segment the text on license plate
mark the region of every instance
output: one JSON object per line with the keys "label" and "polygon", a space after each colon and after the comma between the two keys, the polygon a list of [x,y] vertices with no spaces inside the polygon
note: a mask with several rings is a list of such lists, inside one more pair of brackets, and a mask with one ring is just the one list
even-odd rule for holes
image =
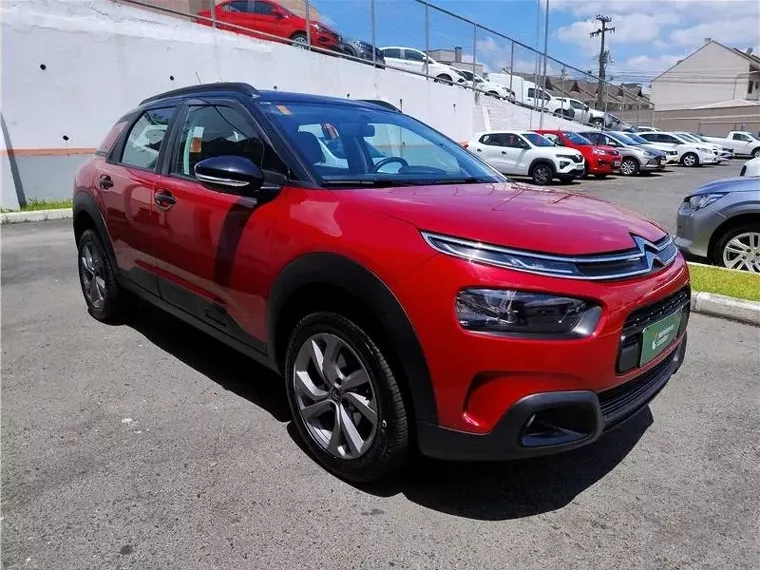
{"label": "text on license plate", "polygon": [[642,348],[640,361],[639,365],[642,366],[656,357],[675,341],[677,337],[681,322],[682,311],[677,312],[654,323],[645,328],[642,333]]}

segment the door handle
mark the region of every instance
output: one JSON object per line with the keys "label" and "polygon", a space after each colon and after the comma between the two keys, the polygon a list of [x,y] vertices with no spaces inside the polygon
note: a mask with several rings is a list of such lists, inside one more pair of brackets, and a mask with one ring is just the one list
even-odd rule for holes
{"label": "door handle", "polygon": [[170,191],[164,189],[158,190],[154,193],[154,202],[160,207],[166,209],[170,208],[176,203],[176,199]]}
{"label": "door handle", "polygon": [[508,154],[504,151],[501,151],[502,156],[503,155],[505,155]]}
{"label": "door handle", "polygon": [[478,148],[478,149],[475,150],[478,152],[482,152],[482,150]]}
{"label": "door handle", "polygon": [[100,176],[99,180],[99,184],[100,188],[105,189],[111,188],[114,184],[110,176],[105,174],[104,174]]}

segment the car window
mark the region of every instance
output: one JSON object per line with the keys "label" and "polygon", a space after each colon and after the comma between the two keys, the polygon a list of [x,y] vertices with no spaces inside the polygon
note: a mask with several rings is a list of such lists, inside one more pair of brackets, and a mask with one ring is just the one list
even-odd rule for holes
{"label": "car window", "polygon": [[748,142],[752,140],[751,138],[741,133],[734,133],[732,138],[734,139],[732,140],[738,140],[746,142]]}
{"label": "car window", "polygon": [[359,106],[321,102],[289,102],[265,101],[260,104],[261,110],[282,133],[322,187],[359,187],[380,181],[391,186],[412,184],[440,184],[469,179],[492,182],[501,181],[500,177],[456,143],[408,115],[374,106]]}
{"label": "car window", "polygon": [[514,135],[498,133],[493,133],[491,134],[483,135],[480,140],[481,143],[491,146],[496,146],[509,147],[511,144],[511,137],[514,137]]}
{"label": "car window", "polygon": [[385,48],[381,50],[384,58],[392,58],[401,59],[401,50],[398,48]]}
{"label": "car window", "polygon": [[147,111],[141,115],[130,131],[125,144],[120,162],[125,165],[151,170],[155,170],[161,147],[170,121],[175,111],[175,107],[170,108],[156,109]]}
{"label": "car window", "polygon": [[665,135],[661,134],[659,137],[660,141],[666,143],[677,144],[681,144],[681,141],[680,141],[676,138],[670,135]]}
{"label": "car window", "polygon": [[266,2],[256,0],[253,7],[253,12],[260,15],[274,15],[275,9],[273,5]]}
{"label": "car window", "polygon": [[287,169],[273,149],[262,140],[257,131],[241,113],[229,107],[208,105],[190,107],[180,136],[172,173],[195,178],[194,166],[200,161],[217,156],[241,156],[249,159],[263,170],[269,170],[287,174]]}
{"label": "car window", "polygon": [[591,145],[591,141],[583,136],[575,132],[567,131],[562,134],[573,143],[577,145],[586,146]]}
{"label": "car window", "polygon": [[553,143],[546,138],[541,135],[532,132],[523,134],[523,137],[529,141],[533,146],[540,147],[547,147],[554,146]]}
{"label": "car window", "polygon": [[405,57],[403,58],[409,61],[424,62],[425,58],[423,54],[419,52],[412,50],[407,49],[404,51]]}
{"label": "car window", "polygon": [[557,135],[549,133],[544,133],[546,134],[542,134],[543,137],[551,142],[556,145],[563,146],[564,146],[561,140]]}
{"label": "car window", "polygon": [[250,11],[249,0],[234,0],[226,4],[222,5],[222,10],[228,12],[234,12],[245,13]]}

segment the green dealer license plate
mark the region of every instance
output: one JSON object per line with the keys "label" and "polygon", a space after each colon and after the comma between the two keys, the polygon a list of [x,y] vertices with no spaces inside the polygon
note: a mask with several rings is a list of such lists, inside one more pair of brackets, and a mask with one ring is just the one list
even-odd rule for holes
{"label": "green dealer license plate", "polygon": [[682,312],[679,311],[645,328],[642,333],[643,343],[640,361],[640,367],[653,359],[671,345],[677,337],[680,326]]}

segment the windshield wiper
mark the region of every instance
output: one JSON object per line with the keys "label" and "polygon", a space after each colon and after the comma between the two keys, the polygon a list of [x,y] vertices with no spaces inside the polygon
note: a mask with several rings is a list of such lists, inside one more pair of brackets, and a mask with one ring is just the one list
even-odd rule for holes
{"label": "windshield wiper", "polygon": [[330,179],[322,181],[322,185],[326,187],[370,187],[379,188],[401,186],[409,186],[418,185],[419,183],[414,181],[399,179],[401,180],[396,180],[389,178],[380,178],[376,179]]}
{"label": "windshield wiper", "polygon": [[474,177],[466,177],[449,179],[445,179],[433,180],[421,182],[421,184],[426,185],[434,185],[457,184],[464,184],[487,183],[496,183],[499,181],[491,180],[486,178],[478,177]]}

